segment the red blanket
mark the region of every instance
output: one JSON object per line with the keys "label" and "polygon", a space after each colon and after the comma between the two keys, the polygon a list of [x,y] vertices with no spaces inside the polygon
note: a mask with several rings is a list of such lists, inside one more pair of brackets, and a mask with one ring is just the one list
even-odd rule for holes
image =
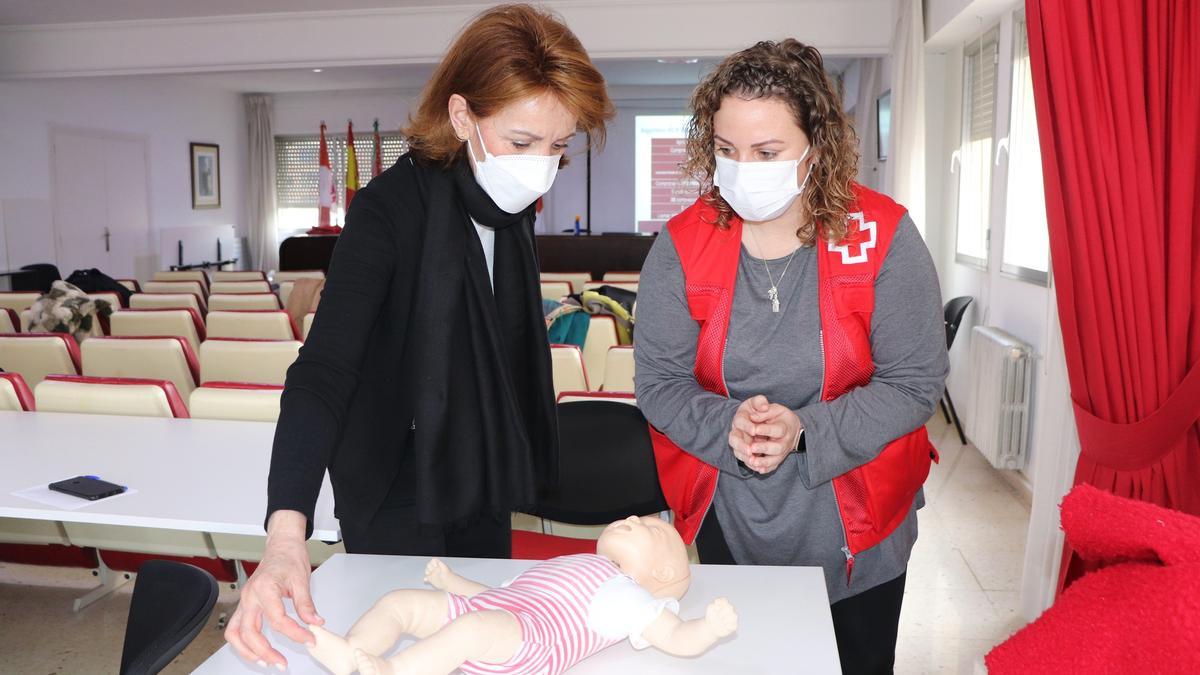
{"label": "red blanket", "polygon": [[1063,527],[1067,541],[1084,559],[1098,562],[1105,566],[1073,583],[1044,614],[985,656],[990,675],[1056,673],[1200,673],[1200,518],[1142,502],[1118,497],[1087,485],[1078,485],[1064,499],[1061,509]]}

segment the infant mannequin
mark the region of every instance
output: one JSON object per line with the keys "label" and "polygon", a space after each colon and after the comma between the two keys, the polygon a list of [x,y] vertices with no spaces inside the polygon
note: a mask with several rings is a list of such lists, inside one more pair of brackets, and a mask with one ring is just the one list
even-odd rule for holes
{"label": "infant mannequin", "polygon": [[[597,554],[562,556],[536,564],[501,587],[491,588],[458,576],[437,558],[427,564],[425,581],[438,590],[403,589],[389,592],[359,619],[344,638],[316,626],[309,626],[316,639],[308,651],[335,675],[352,673],[445,675],[461,668],[463,673],[559,674],[591,655],[626,638],[638,649],[651,645],[676,656],[697,656],[737,629],[737,614],[724,597],[709,604],[703,618],[683,622],[677,615],[679,601],[691,582],[685,546],[674,528],[657,517],[634,517],[610,524],[597,541]],[[403,635],[415,636],[419,641],[386,660],[380,657]]]}

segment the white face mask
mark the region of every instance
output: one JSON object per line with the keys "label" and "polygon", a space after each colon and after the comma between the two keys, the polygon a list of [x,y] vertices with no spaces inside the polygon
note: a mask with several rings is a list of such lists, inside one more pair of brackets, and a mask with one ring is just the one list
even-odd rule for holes
{"label": "white face mask", "polygon": [[517,154],[496,156],[491,154],[484,145],[480,128],[476,122],[477,136],[486,159],[482,162],[474,159],[476,180],[499,208],[511,214],[519,213],[547,192],[552,185],[559,166],[560,155],[529,155]]}
{"label": "white face mask", "polygon": [[797,160],[754,162],[740,162],[717,155],[714,185],[720,188],[720,195],[744,221],[758,222],[771,220],[783,213],[803,190],[811,173],[811,166],[799,188],[796,183],[797,169],[811,148],[811,144]]}

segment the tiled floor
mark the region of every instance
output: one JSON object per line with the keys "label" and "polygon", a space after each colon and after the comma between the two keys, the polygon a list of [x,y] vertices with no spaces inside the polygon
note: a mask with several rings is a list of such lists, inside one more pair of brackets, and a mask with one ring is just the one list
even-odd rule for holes
{"label": "tiled floor", "polygon": [[[928,427],[943,460],[934,466],[926,487],[927,507],[919,512],[920,535],[910,564],[897,653],[896,672],[904,675],[932,673],[972,673],[983,654],[1022,625],[1016,607],[1029,510],[1014,491],[973,447],[959,445],[953,430],[936,418]],[[46,569],[0,563],[0,674],[115,673],[118,668],[131,586],[77,614],[70,612],[71,600],[95,583],[87,571]],[[223,644],[215,625],[217,612],[232,612],[237,592],[223,589],[215,615],[193,644],[164,672],[187,673]]]}

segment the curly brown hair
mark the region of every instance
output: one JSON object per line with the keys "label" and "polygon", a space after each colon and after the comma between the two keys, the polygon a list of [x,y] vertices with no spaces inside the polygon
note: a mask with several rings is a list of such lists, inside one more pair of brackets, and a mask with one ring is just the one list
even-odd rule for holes
{"label": "curly brown hair", "polygon": [[[607,121],[614,117],[614,107],[608,96],[604,79],[573,32],[555,14],[524,4],[499,5],[482,12],[459,34],[424,89],[417,109],[404,132],[415,157],[448,167],[465,154],[465,145],[456,135],[450,123],[447,103],[451,95],[458,94],[465,98],[473,114],[481,118],[489,117],[510,103],[546,92],[552,93],[578,120],[577,130],[585,133],[593,147],[603,147]],[[566,165],[565,155],[559,164]]]}
{"label": "curly brown hair", "polygon": [[818,235],[830,242],[840,243],[847,233],[847,212],[854,198],[853,185],[859,158],[857,137],[851,122],[842,110],[840,97],[826,74],[819,50],[790,38],[780,42],[764,41],[728,57],[699,84],[691,99],[693,116],[688,126],[688,158],[683,167],[684,173],[699,181],[702,200],[717,211],[716,227],[727,229],[734,212],[713,184],[715,165],[713,118],[725,97],[774,98],[785,101],[813,148],[812,172],[802,197],[803,221],[796,234],[805,245],[814,244]]}

